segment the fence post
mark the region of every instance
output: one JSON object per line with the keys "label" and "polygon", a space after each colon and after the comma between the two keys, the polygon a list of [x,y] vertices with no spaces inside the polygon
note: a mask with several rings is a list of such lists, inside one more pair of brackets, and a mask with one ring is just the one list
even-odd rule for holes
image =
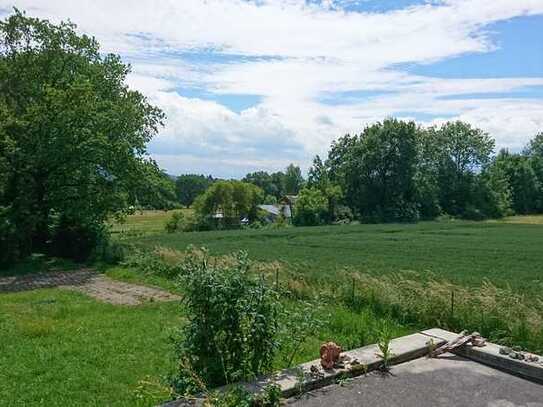
{"label": "fence post", "polygon": [[451,318],[454,318],[454,314],[455,298],[455,292],[453,289],[451,292],[451,305],[450,314]]}

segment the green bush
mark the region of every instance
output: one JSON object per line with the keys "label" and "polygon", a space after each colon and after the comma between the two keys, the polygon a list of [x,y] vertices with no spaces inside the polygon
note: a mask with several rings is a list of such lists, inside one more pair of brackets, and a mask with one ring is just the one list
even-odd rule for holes
{"label": "green bush", "polygon": [[173,233],[177,231],[182,230],[185,224],[185,218],[182,212],[174,212],[170,219],[166,222],[165,226],[165,230],[169,233]]}
{"label": "green bush", "polygon": [[177,375],[172,382],[172,386],[178,394],[191,394],[202,390],[201,384],[194,380],[195,375],[201,378],[206,386],[212,387],[250,378],[269,371],[278,348],[279,319],[281,307],[277,293],[268,286],[262,278],[250,274],[247,254],[243,252],[238,253],[231,265],[220,265],[211,261],[205,250],[203,255],[189,254],[181,267],[182,283],[188,318],[188,323],[181,332],[181,337],[176,340],[176,353],[181,366]]}

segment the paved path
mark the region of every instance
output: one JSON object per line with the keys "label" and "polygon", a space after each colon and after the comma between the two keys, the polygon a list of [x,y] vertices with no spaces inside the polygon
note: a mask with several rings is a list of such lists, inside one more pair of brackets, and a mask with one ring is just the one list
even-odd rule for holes
{"label": "paved path", "polygon": [[543,386],[454,355],[446,354],[436,359],[421,358],[392,367],[391,376],[374,373],[354,379],[343,385],[334,385],[304,394],[301,398],[289,400],[288,405],[295,407],[442,407],[469,406],[494,407],[543,407]]}
{"label": "paved path", "polygon": [[90,269],[81,269],[81,270],[70,272],[53,272],[29,274],[19,276],[5,277],[0,277],[0,293],[25,291],[43,288],[50,288],[54,287],[82,292],[101,301],[119,305],[137,305],[148,302],[159,301],[167,301],[180,300],[179,296],[168,292],[161,289],[122,282],[113,280]]}

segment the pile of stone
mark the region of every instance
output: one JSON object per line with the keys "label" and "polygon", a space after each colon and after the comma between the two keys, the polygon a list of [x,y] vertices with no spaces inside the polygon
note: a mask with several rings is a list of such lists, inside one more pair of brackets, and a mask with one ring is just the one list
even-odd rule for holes
{"label": "pile of stone", "polygon": [[539,363],[543,364],[540,360],[539,356],[529,353],[522,351],[520,347],[514,347],[512,348],[504,346],[505,347],[500,347],[499,352],[500,354],[509,356],[512,359],[521,360],[533,363],[541,362]]}

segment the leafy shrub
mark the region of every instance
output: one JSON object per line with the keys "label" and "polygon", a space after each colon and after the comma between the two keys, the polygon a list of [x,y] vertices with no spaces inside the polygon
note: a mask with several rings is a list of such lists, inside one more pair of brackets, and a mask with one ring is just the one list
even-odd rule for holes
{"label": "leafy shrub", "polygon": [[174,212],[170,218],[166,223],[165,226],[165,230],[169,233],[173,233],[180,230],[183,230],[185,218],[182,212]]}
{"label": "leafy shrub", "polygon": [[0,206],[0,265],[2,266],[15,262],[20,256],[20,234],[18,234],[15,226],[9,216],[9,208]]}
{"label": "leafy shrub", "polygon": [[277,339],[279,328],[280,303],[277,293],[265,284],[263,279],[249,274],[249,263],[246,252],[239,252],[232,265],[218,265],[210,261],[208,255],[189,255],[181,266],[182,286],[184,290],[188,319],[188,323],[182,331],[182,337],[176,341],[176,352],[179,360],[183,361],[172,385],[179,394],[188,394],[202,389],[193,379],[194,375],[186,374],[193,371],[205,382],[206,386],[216,386],[244,379],[248,379],[270,370],[273,359],[279,346]]}
{"label": "leafy shrub", "polygon": [[352,210],[347,206],[343,205],[339,205],[334,208],[334,218],[336,223],[350,223],[354,218],[354,216]]}

